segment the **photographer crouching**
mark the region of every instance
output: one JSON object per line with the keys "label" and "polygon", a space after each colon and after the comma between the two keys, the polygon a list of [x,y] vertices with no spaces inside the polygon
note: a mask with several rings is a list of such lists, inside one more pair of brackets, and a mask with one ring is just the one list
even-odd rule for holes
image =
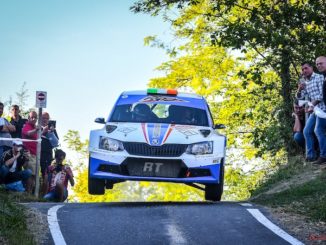
{"label": "photographer crouching", "polygon": [[55,151],[55,160],[48,168],[45,174],[45,179],[44,183],[46,186],[44,188],[48,190],[46,196],[42,197],[48,201],[62,202],[66,200],[68,196],[68,189],[67,191],[68,184],[68,180],[73,187],[74,185],[74,177],[71,168],[67,165],[63,163],[66,157],[66,153],[59,149]]}
{"label": "photographer crouching", "polygon": [[1,172],[0,181],[7,185],[17,182],[22,181],[24,187],[28,193],[31,193],[32,179],[31,181],[32,171],[29,169],[27,169],[28,162],[29,160],[28,156],[28,152],[24,150],[22,141],[17,140],[13,141],[13,145],[12,149],[5,151],[2,156],[2,162],[4,163],[1,167]]}

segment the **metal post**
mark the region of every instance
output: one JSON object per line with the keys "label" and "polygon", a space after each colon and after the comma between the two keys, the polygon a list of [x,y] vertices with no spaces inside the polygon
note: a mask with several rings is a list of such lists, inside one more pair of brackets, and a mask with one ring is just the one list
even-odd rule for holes
{"label": "metal post", "polygon": [[42,132],[41,128],[42,124],[42,108],[39,108],[38,115],[38,126],[40,129],[38,130],[37,139],[38,139],[37,146],[36,160],[35,177],[35,190],[34,194],[37,198],[39,195],[40,184],[39,177],[39,169],[40,163],[41,145],[41,136]]}

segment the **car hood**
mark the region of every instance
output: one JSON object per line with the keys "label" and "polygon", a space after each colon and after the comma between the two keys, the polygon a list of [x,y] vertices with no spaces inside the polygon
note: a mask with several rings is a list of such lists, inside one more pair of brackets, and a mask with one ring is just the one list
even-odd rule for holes
{"label": "car hood", "polygon": [[98,136],[105,136],[125,142],[141,142],[146,143],[153,146],[159,146],[165,144],[173,143],[178,144],[190,144],[196,142],[206,141],[219,136],[212,128],[199,126],[187,125],[166,124],[152,123],[108,123],[103,130],[97,130]]}

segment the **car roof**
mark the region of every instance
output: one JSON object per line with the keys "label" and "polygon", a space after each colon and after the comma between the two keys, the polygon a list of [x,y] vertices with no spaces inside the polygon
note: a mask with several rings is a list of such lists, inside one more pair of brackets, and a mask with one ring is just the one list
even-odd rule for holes
{"label": "car roof", "polygon": [[[203,99],[203,96],[197,95],[199,94],[191,93],[179,93],[179,91],[176,97],[194,98],[199,99]],[[132,91],[125,91],[121,94],[124,95],[148,95],[147,90],[136,90]],[[163,94],[158,94],[164,96],[166,96]],[[165,95],[168,96],[172,96],[170,95]]]}

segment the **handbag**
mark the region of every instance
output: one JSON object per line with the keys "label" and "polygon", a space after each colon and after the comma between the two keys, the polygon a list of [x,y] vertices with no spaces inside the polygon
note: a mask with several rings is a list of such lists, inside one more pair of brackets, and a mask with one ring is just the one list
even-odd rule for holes
{"label": "handbag", "polygon": [[59,146],[59,141],[57,137],[53,131],[51,131],[46,134],[46,138],[50,141],[50,143],[52,146],[54,148]]}

